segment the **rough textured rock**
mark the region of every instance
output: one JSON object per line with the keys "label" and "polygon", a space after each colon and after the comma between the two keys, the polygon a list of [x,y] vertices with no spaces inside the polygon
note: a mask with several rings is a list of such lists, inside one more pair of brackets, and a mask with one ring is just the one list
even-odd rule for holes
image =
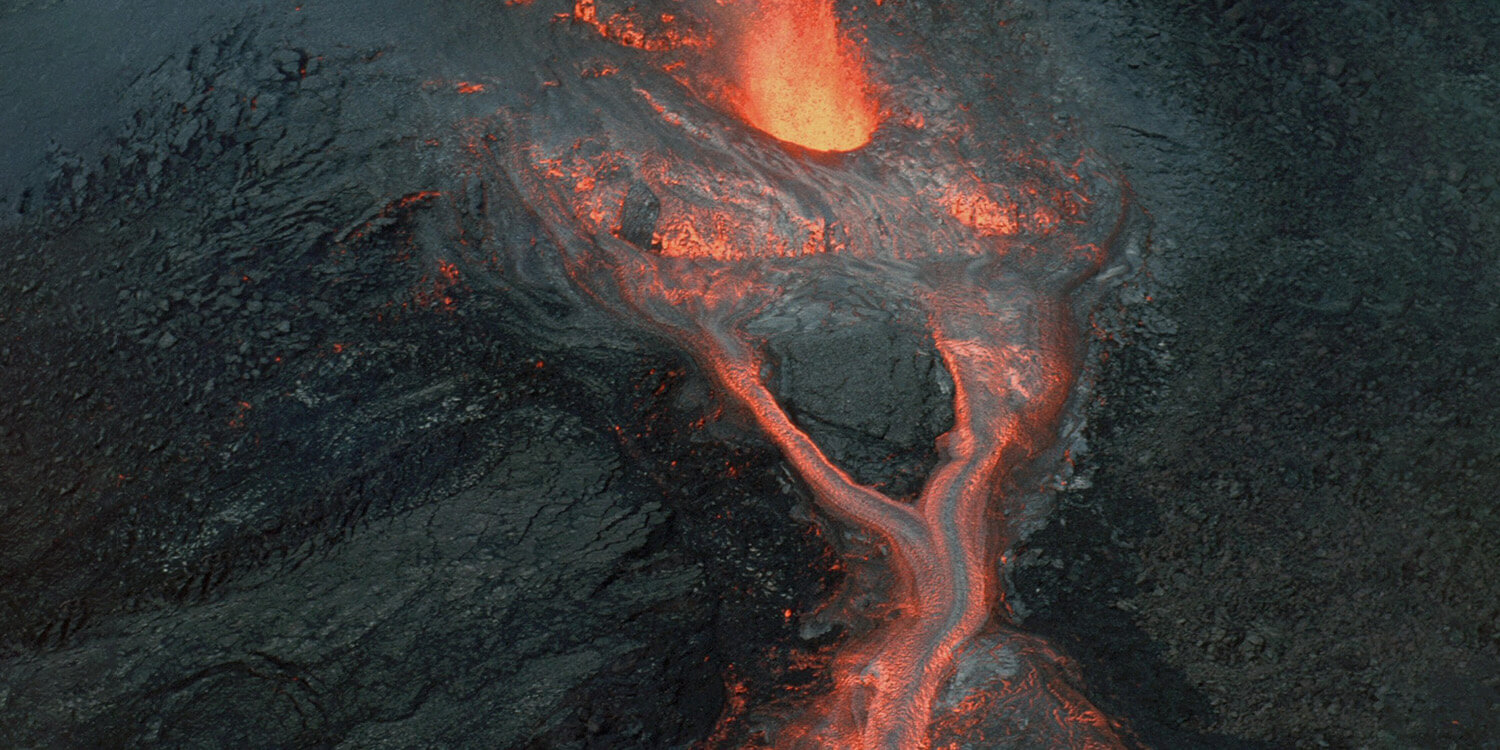
{"label": "rough textured rock", "polygon": [[1495,19],[1473,7],[1235,3],[1049,3],[1049,25],[1091,52],[1071,78],[1113,135],[1112,145],[1157,220],[1151,267],[1124,296],[1123,325],[1109,325],[1124,345],[1104,368],[1102,399],[1091,414],[1092,488],[1066,494],[1058,523],[1034,540],[1017,587],[1036,613],[1027,623],[1071,642],[1150,740],[1163,747],[1197,746],[1181,729],[1255,739],[1271,747],[1493,747],[1500,743],[1495,558],[1485,539],[1497,532],[1491,488],[1500,478],[1494,438],[1500,404],[1493,391],[1500,312],[1495,302],[1500,228],[1484,176],[1500,166],[1492,118],[1500,77]]}
{"label": "rough textured rock", "polygon": [[781,337],[771,342],[770,350],[776,361],[776,389],[793,418],[842,466],[862,482],[877,486],[897,497],[915,493],[935,461],[934,439],[952,426],[952,384],[931,342],[894,328],[888,321],[856,321]]}
{"label": "rough textured rock", "polygon": [[[101,143],[48,157],[45,191],[18,203],[1,239],[0,435],[3,439],[0,624],[0,739],[8,746],[524,746],[532,737],[611,736],[644,747],[685,746],[710,731],[721,710],[723,658],[788,628],[782,618],[724,617],[724,609],[779,613],[821,551],[788,512],[793,499],[747,496],[744,486],[677,497],[656,484],[667,471],[619,436],[646,429],[672,402],[634,394],[659,355],[600,345],[581,354],[535,333],[531,302],[499,293],[449,258],[457,223],[491,230],[503,210],[461,201],[463,177],[440,163],[441,141],[475,104],[413,58],[357,40],[374,32],[336,10],[307,22],[254,14],[175,41],[171,53],[117,93],[132,109]],[[687,536],[730,506],[747,519],[731,538],[772,537],[764,560]],[[513,206],[507,231],[525,232],[524,212]]]}

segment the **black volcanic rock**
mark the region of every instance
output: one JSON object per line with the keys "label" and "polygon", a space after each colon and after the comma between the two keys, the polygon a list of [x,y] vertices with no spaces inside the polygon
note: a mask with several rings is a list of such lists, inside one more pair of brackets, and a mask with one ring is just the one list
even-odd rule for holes
{"label": "black volcanic rock", "polygon": [[[646,746],[681,746],[704,734],[720,714],[719,637],[762,639],[753,626],[717,633],[717,590],[700,554],[685,550],[654,482],[624,456],[616,428],[645,419],[618,373],[641,365],[637,355],[603,350],[569,368],[517,302],[440,263],[454,244],[449,216],[432,196],[461,193],[461,176],[428,165],[406,142],[423,127],[407,106],[424,81],[395,60],[334,45],[285,48],[257,19],[192,40],[123,93],[138,108],[97,164],[61,156],[47,215],[11,223],[0,237],[0,287],[11,302],[0,314],[0,413],[3,417],[0,544],[0,745],[24,747],[515,745],[568,724],[564,706],[603,680],[617,689],[591,703],[651,720],[631,736]],[[697,638],[695,657],[669,658],[679,643]]]}
{"label": "black volcanic rock", "polygon": [[879,486],[896,497],[916,492],[936,459],[934,439],[952,426],[952,383],[929,338],[893,327],[887,320],[865,320],[776,336],[768,346],[776,372],[771,383],[795,421],[805,429],[836,462],[863,483]]}
{"label": "black volcanic rock", "polygon": [[644,182],[635,182],[628,191],[621,208],[619,237],[642,248],[650,248],[660,212],[661,206],[660,200]]}

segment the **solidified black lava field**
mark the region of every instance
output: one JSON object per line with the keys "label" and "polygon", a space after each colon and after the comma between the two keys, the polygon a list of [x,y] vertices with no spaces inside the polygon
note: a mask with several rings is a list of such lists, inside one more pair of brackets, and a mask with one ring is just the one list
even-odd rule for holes
{"label": "solidified black lava field", "polygon": [[[0,326],[0,743],[8,747],[317,747],[688,748],[710,737],[725,710],[797,674],[798,658],[841,637],[803,630],[795,619],[844,579],[792,474],[682,357],[555,292],[498,277],[484,252],[531,243],[540,228],[516,195],[475,178],[465,145],[498,80],[502,1],[261,2],[224,10],[180,1],[0,0]],[[1482,4],[1074,0],[1047,3],[885,0],[881,8],[947,56],[990,56],[995,72],[1053,81],[1060,127],[1080,126],[1127,176],[1154,226],[1144,268],[1096,318],[1097,363],[1082,454],[1049,525],[1023,543],[1010,587],[1023,622],[1079,661],[1093,699],[1156,748],[1500,748],[1500,506],[1500,20]],[[777,342],[775,387],[794,415],[853,475],[908,490],[932,462],[931,441],[953,419],[929,342],[875,322]],[[980,97],[983,81],[946,81]]]}

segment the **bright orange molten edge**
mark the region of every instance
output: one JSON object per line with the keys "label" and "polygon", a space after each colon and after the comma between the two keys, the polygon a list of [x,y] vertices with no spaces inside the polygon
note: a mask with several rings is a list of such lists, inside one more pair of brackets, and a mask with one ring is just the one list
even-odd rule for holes
{"label": "bright orange molten edge", "polygon": [[869,93],[865,70],[857,49],[841,35],[831,0],[765,0],[743,30],[734,71],[739,89],[733,103],[738,112],[748,123],[780,140],[818,151],[837,152],[855,150],[867,144],[878,123],[877,108]]}

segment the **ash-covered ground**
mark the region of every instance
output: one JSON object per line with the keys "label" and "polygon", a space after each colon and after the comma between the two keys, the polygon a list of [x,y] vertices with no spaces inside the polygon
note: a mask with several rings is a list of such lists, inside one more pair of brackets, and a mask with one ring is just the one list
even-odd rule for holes
{"label": "ash-covered ground", "polygon": [[[496,67],[500,2],[257,3],[244,10],[175,2],[0,1],[0,322],[0,743],[16,747],[688,747],[710,735],[726,706],[799,674],[795,662],[839,635],[801,633],[796,619],[841,578],[790,474],[677,354],[552,298],[501,288],[464,248],[529,242],[538,229],[511,194],[477,186],[462,160],[466,123],[493,110],[486,87],[515,73]],[[1500,748],[1500,508],[1500,21],[1482,4],[1259,2],[887,2],[918,34],[1056,83],[1057,106],[1121,166],[1155,223],[1149,264],[1098,317],[1100,366],[1085,455],[1051,525],[1026,542],[1013,583],[1025,622],[1080,660],[1095,700],[1157,748]],[[951,420],[928,343],[875,323],[776,344],[777,386],[795,417],[857,475],[905,488],[930,464],[932,439]]]}

